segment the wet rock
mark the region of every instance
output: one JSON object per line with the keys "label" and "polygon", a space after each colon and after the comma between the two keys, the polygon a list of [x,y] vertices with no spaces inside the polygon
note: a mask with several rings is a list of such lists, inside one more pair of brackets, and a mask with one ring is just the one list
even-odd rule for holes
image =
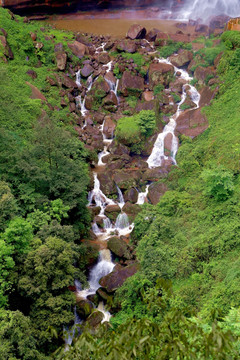
{"label": "wet rock", "polygon": [[106,78],[104,79],[110,82],[110,83],[115,85],[116,83],[116,79],[114,75],[110,70],[109,72],[105,74],[104,78]]}
{"label": "wet rock", "polygon": [[77,302],[77,312],[80,317],[80,318],[85,319],[92,313],[94,307],[90,300],[84,299]]}
{"label": "wet rock", "polygon": [[124,198],[125,202],[130,201],[128,202],[133,203],[135,204],[137,202],[138,198],[138,190],[137,192],[136,188],[131,188],[124,193]]}
{"label": "wet rock", "polygon": [[209,28],[211,33],[216,29],[224,29],[226,25],[230,19],[230,17],[226,15],[220,15],[212,17],[209,23]]}
{"label": "wet rock", "polygon": [[146,28],[138,24],[133,24],[129,29],[127,33],[127,37],[133,40],[136,39],[143,39],[145,37],[146,33]]}
{"label": "wet rock", "polygon": [[144,89],[144,80],[142,77],[133,75],[128,71],[124,71],[123,75],[119,83],[119,91],[125,96],[133,95],[138,96],[140,96],[141,93]]}
{"label": "wet rock", "polygon": [[81,72],[80,70],[82,76],[86,78],[90,76],[94,71],[93,67],[89,64],[85,64],[83,68],[81,70]]}
{"label": "wet rock", "polygon": [[107,246],[110,251],[118,257],[128,259],[128,260],[131,259],[131,255],[127,244],[123,240],[118,237],[113,237],[108,240]]}
{"label": "wet rock", "polygon": [[154,86],[159,85],[160,82],[162,84],[167,87],[172,80],[174,75],[174,67],[171,65],[163,63],[151,63],[149,69],[149,86],[152,91],[154,87]]}
{"label": "wet rock", "polygon": [[166,44],[169,39],[169,38],[168,34],[162,32],[158,32],[154,43],[155,43],[155,46],[162,46],[166,45]]}
{"label": "wet rock", "polygon": [[134,275],[138,270],[138,264],[135,263],[130,265],[126,267],[117,267],[115,271],[115,268],[114,271],[106,276],[100,279],[100,285],[110,293],[116,290],[120,287],[122,286],[126,279]]}
{"label": "wet rock", "polygon": [[99,298],[98,298],[97,294],[91,294],[93,295],[88,295],[87,298],[88,300],[96,306],[97,306],[99,302]]}
{"label": "wet rock", "polygon": [[103,228],[104,224],[103,219],[103,217],[97,215],[96,217],[95,215],[94,221],[99,227]]}
{"label": "wet rock", "polygon": [[118,216],[121,211],[120,207],[116,204],[117,205],[107,205],[106,209],[105,210],[105,214],[110,220],[115,222]]}
{"label": "wet rock", "polygon": [[133,204],[129,202],[126,202],[122,210],[124,212],[128,215],[129,221],[131,223],[132,223],[137,215],[141,210],[141,206],[137,204]]}
{"label": "wet rock", "polygon": [[177,120],[176,130],[176,134],[182,134],[190,137],[193,138],[197,136],[202,133],[202,132],[208,128],[208,122],[206,116],[201,113],[201,108],[200,108],[198,109],[197,109],[186,111],[181,114],[180,115]]}
{"label": "wet rock", "polygon": [[166,156],[170,156],[171,154],[172,145],[173,135],[170,133],[169,133],[165,136],[164,141],[164,153]]}
{"label": "wet rock", "polygon": [[137,46],[135,42],[136,41],[128,40],[121,40],[117,45],[117,50],[121,52],[134,53],[137,51]]}
{"label": "wet rock", "polygon": [[113,136],[116,126],[115,122],[114,122],[110,116],[106,116],[105,119],[103,130],[103,132],[107,139],[109,139],[113,138]]}
{"label": "wet rock", "polygon": [[102,321],[104,318],[104,314],[101,312],[97,310],[94,310],[91,314],[87,319],[85,324],[87,328],[89,328],[93,330],[97,329],[100,325]]}
{"label": "wet rock", "polygon": [[67,62],[67,54],[64,52],[57,52],[55,56],[56,56],[56,62],[58,70],[63,71],[65,70]]}
{"label": "wet rock", "polygon": [[178,67],[182,67],[188,65],[193,58],[193,54],[191,51],[180,49],[177,54],[170,56],[170,61],[174,66]]}
{"label": "wet rock", "polygon": [[148,198],[153,205],[156,205],[167,190],[167,186],[166,184],[157,182],[158,183],[152,183],[149,188],[148,194]]}
{"label": "wet rock", "polygon": [[89,53],[88,50],[88,48],[83,44],[77,41],[72,42],[74,43],[68,43],[68,47],[70,48],[74,55],[80,58],[82,58],[84,55]]}

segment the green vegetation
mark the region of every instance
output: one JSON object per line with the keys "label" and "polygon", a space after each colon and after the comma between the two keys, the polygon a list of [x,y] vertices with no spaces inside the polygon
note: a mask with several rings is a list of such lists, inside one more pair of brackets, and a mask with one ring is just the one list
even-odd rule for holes
{"label": "green vegetation", "polygon": [[115,133],[116,137],[116,140],[126,145],[130,146],[132,152],[139,152],[144,144],[144,142],[148,137],[152,135],[156,127],[156,122],[155,115],[154,111],[150,110],[143,110],[136,114],[130,117],[126,117],[122,118],[118,121]]}
{"label": "green vegetation", "polygon": [[175,53],[180,49],[185,49],[190,50],[192,49],[192,45],[190,43],[188,44],[181,42],[175,42],[171,40],[168,40],[166,45],[163,46],[158,48],[159,56],[163,58],[166,58]]}

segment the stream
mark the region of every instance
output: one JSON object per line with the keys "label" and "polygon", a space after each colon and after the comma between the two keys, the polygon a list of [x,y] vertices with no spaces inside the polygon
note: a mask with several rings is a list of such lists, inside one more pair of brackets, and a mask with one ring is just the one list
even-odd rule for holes
{"label": "stream", "polygon": [[[92,230],[98,241],[106,242],[110,237],[114,236],[129,235],[134,227],[134,223],[130,224],[127,214],[122,210],[125,204],[124,197],[121,190],[116,183],[117,200],[110,199],[102,192],[100,182],[98,178],[98,171],[104,171],[105,164],[102,159],[110,153],[108,149],[114,138],[114,134],[108,139],[104,133],[104,123],[98,127],[103,134],[104,150],[98,154],[98,162],[95,166],[95,170],[93,170],[94,186],[88,195],[88,208],[99,207],[98,218],[102,218],[102,224],[101,228],[95,221],[92,224]],[[178,78],[184,80],[184,84],[182,90],[181,99],[177,106],[175,114],[170,117],[169,121],[165,126],[162,132],[158,134],[151,153],[147,160],[148,167],[153,168],[161,166],[164,159],[171,159],[172,163],[176,165],[176,154],[178,150],[178,139],[175,133],[176,121],[180,114],[185,111],[180,108],[186,98],[187,92],[197,109],[199,107],[200,95],[194,86],[190,85],[191,78],[186,70],[181,69],[174,67],[175,74],[178,73]],[[76,290],[76,297],[78,301],[85,299],[90,295],[94,295],[100,286],[99,280],[113,271],[115,265],[112,260],[111,252],[107,248],[100,251],[97,264],[90,270],[88,281],[90,287],[82,289],[81,284],[76,280],[75,284]],[[109,84],[111,89],[117,97],[118,80],[113,81],[114,75],[108,76],[112,68],[112,63],[111,61],[103,67],[105,67],[105,78]],[[117,217],[115,222],[110,220],[105,213],[105,208],[110,205],[118,206],[121,211]],[[136,204],[141,205],[147,202],[148,190],[151,183],[148,183],[143,192],[139,192]],[[164,139],[168,134],[172,134],[172,141],[171,152],[169,156],[164,155]],[[85,97],[77,96],[76,101],[83,117],[86,117],[87,111],[85,107]],[[106,310],[103,302],[100,302],[97,308],[104,316],[102,322],[110,320],[111,314]],[[87,88],[85,96],[90,91],[94,81],[90,75],[87,81]],[[79,87],[81,86],[80,69],[76,74],[76,82]],[[67,345],[71,344],[72,330],[68,332],[66,340]],[[173,64],[167,59],[156,59],[162,63]],[[104,43],[96,49],[97,52],[104,51]],[[75,325],[81,322],[75,311]]]}

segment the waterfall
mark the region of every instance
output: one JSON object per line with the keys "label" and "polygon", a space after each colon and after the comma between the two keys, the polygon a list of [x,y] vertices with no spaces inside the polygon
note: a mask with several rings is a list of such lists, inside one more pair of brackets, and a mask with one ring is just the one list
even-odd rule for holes
{"label": "waterfall", "polygon": [[112,63],[113,63],[111,60],[110,62],[102,66],[108,68],[106,69],[106,73],[110,72],[112,67]]}
{"label": "waterfall", "polygon": [[103,166],[105,165],[102,160],[103,157],[109,154],[111,154],[107,151],[107,147],[105,144],[104,149],[104,150],[98,154],[98,166]]}
{"label": "waterfall", "polygon": [[116,185],[118,193],[119,200],[118,204],[121,209],[122,209],[125,204],[124,198],[122,193],[119,187]]}
{"label": "waterfall", "polygon": [[117,218],[116,221],[116,225],[115,223],[116,228],[120,230],[125,229],[129,227],[129,222],[128,217],[126,213],[120,213]]}
{"label": "waterfall", "polygon": [[[183,89],[182,93],[181,100],[178,104],[176,113],[170,117],[169,122],[164,128],[162,133],[159,134],[154,144],[152,152],[147,161],[149,168],[154,168],[162,165],[162,159],[168,159],[168,156],[165,156],[164,151],[164,140],[168,133],[172,135],[171,160],[176,166],[176,161],[175,159],[178,148],[178,139],[175,135],[174,131],[176,126],[176,121],[182,111],[180,107],[184,102],[186,98],[186,88],[187,86],[191,89],[189,90],[191,99],[195,103],[197,107],[199,106],[200,96],[198,92],[195,87],[192,86],[188,83],[193,79],[189,75],[186,70],[180,69],[174,66],[175,73],[178,72],[181,74],[179,78],[184,79],[187,83],[183,85]],[[159,59],[159,62],[163,63],[172,64],[168,59]]]}
{"label": "waterfall", "polygon": [[205,0],[193,0],[195,1],[188,0],[183,8],[179,16],[184,20],[193,19],[197,19],[199,18],[206,22],[211,16],[221,15],[223,14],[228,15],[231,17],[236,17],[240,15],[240,0],[211,0],[213,1]]}
{"label": "waterfall", "polygon": [[97,207],[98,205],[101,209],[99,216],[100,215],[104,215],[104,211],[106,206],[109,205],[113,205],[115,204],[114,201],[106,197],[103,193],[100,188],[100,183],[97,177],[97,175],[98,174],[94,173],[94,189],[90,192],[88,197],[89,205],[95,205],[91,202],[94,200]]}
{"label": "waterfall", "polygon": [[106,311],[105,307],[103,302],[100,302],[97,308],[97,310],[103,313],[104,317],[102,321],[101,322],[101,323],[108,322],[110,321],[111,315],[108,311]]}
{"label": "waterfall", "polygon": [[106,230],[112,229],[112,224],[109,218],[105,217],[103,220],[104,228]]}
{"label": "waterfall", "polygon": [[137,204],[142,205],[145,203],[147,197],[148,191],[150,184],[146,186],[145,192],[139,192],[138,197]]}
{"label": "waterfall", "polygon": [[100,251],[99,256],[98,263],[94,266],[90,272],[88,281],[89,285],[89,288],[77,292],[77,297],[79,298],[83,298],[83,299],[92,294],[95,294],[97,290],[100,286],[99,281],[102,277],[107,275],[113,271],[115,264],[112,262],[110,250],[106,249]]}
{"label": "waterfall", "polygon": [[96,48],[95,53],[106,52],[104,49],[104,48],[106,44],[106,42],[103,42],[100,46]]}
{"label": "waterfall", "polygon": [[81,85],[81,76],[80,71],[79,69],[76,73],[76,81],[75,81],[78,87],[82,86]]}

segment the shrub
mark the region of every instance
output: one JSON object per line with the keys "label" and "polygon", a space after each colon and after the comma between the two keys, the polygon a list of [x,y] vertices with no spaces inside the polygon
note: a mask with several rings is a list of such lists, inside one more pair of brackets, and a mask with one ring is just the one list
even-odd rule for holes
{"label": "shrub", "polygon": [[234,189],[233,180],[233,175],[230,171],[226,170],[223,168],[217,168],[213,169],[206,169],[202,171],[201,178],[204,180],[205,184],[205,191],[204,191],[207,196],[212,197],[219,201],[223,201],[230,197],[232,194]]}

